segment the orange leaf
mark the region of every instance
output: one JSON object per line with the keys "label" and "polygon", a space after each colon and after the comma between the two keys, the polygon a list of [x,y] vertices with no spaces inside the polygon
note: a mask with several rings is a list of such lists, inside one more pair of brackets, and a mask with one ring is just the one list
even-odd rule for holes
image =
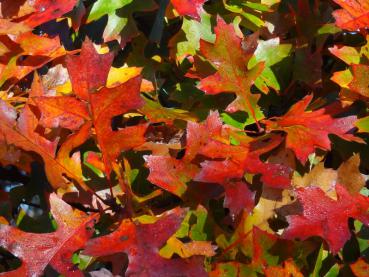
{"label": "orange leaf", "polygon": [[359,29],[369,27],[369,0],[333,0],[344,9],[337,10],[333,12],[333,16],[335,17],[337,26],[343,29],[346,29],[351,31],[355,31]]}

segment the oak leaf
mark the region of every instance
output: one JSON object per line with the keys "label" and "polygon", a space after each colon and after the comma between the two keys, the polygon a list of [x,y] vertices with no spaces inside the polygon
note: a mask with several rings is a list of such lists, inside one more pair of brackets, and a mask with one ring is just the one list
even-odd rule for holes
{"label": "oak leaf", "polygon": [[0,100],[0,118],[2,118],[0,125],[0,134],[2,137],[1,142],[7,145],[14,145],[26,151],[31,151],[40,155],[44,161],[45,169],[48,179],[54,188],[68,188],[71,184],[67,178],[71,178],[77,181],[80,186],[86,190],[88,190],[87,186],[84,184],[78,155],[78,151],[72,156],[72,150],[81,145],[89,136],[90,128],[88,124],[84,125],[78,133],[67,138],[65,142],[57,152],[58,137],[52,140],[46,138],[45,134],[38,130],[39,122],[38,118],[34,113],[34,107],[33,97],[42,97],[43,92],[41,82],[36,74],[31,88],[29,100],[20,113],[18,119],[16,110],[11,106]]}
{"label": "oak leaf", "polygon": [[303,275],[299,270],[292,260],[291,259],[284,262],[283,267],[279,266],[272,266],[265,269],[264,272],[266,276],[267,277],[283,277],[287,276],[292,277],[303,277]]}
{"label": "oak leaf", "polygon": [[38,36],[30,32],[28,32],[14,37],[0,36],[0,43],[7,47],[7,48],[12,51],[6,52],[4,56],[0,57],[0,85],[2,85],[8,80],[14,78],[18,81],[34,70],[41,67],[51,61],[66,54],[66,50],[62,46],[58,37],[52,38],[45,36]]}
{"label": "oak leaf", "polygon": [[354,92],[358,94],[367,98],[369,97],[369,82],[367,77],[369,73],[369,66],[361,64],[354,64],[350,67],[352,67],[353,78],[349,84],[348,83],[348,87]]}
{"label": "oak leaf", "polygon": [[217,70],[216,73],[205,78],[201,79],[200,83],[198,87],[207,94],[215,95],[224,92],[235,93],[237,97],[227,108],[227,111],[234,112],[241,110],[248,112],[255,121],[257,121],[256,114],[259,108],[257,104],[259,96],[251,93],[251,88],[257,78],[264,69],[264,63],[259,63],[249,70],[247,69],[247,65],[254,52],[257,38],[255,35],[248,37],[245,41],[246,46],[243,47],[242,40],[236,33],[232,24],[226,24],[222,18],[218,17],[215,29],[216,39],[214,45],[201,39],[200,44],[200,51],[203,56],[212,63]]}
{"label": "oak leaf", "polygon": [[367,28],[369,25],[369,0],[358,1],[360,0],[351,0],[347,1],[343,0],[333,0],[343,8],[333,12],[333,16],[335,17],[336,21],[336,25],[341,28],[346,30],[355,31],[362,28]]}
{"label": "oak leaf", "polygon": [[[74,175],[59,162],[55,160],[57,141],[50,141],[35,131],[38,124],[37,119],[33,114],[31,110],[26,106],[17,121],[15,120],[17,115],[14,109],[8,107],[6,112],[4,109],[5,103],[0,101],[2,107],[0,117],[2,119],[1,126],[1,142],[7,145],[14,145],[27,151],[32,151],[38,154],[43,158],[46,167],[46,171],[49,172],[47,169],[52,168],[60,173],[57,176],[51,173],[53,176],[48,175],[50,181],[55,188],[63,187],[67,187],[66,181],[62,175],[64,173],[70,177]],[[80,178],[74,178],[78,180]]]}
{"label": "oak leaf", "polygon": [[90,240],[86,246],[83,254],[94,256],[104,256],[122,252],[127,253],[129,261],[128,267],[125,276],[173,276],[180,274],[183,276],[206,276],[206,273],[202,266],[201,258],[197,257],[193,257],[189,259],[165,259],[160,256],[158,252],[163,245],[178,228],[185,215],[184,211],[180,209],[176,209],[170,211],[161,217],[154,223],[148,224],[144,224],[127,220],[123,220],[117,229],[113,233]]}
{"label": "oak leaf", "polygon": [[369,265],[363,258],[359,258],[355,263],[351,264],[350,263],[350,267],[356,277],[363,277],[367,276],[367,275],[369,271]]}
{"label": "oak leaf", "polygon": [[155,156],[152,155],[144,157],[148,167],[149,167],[150,171],[148,178],[149,181],[170,192],[178,196],[182,196],[187,188],[186,183],[190,181],[194,178],[198,171],[198,167],[196,165],[184,162],[176,159],[169,156]]}
{"label": "oak leaf", "polygon": [[85,243],[93,234],[93,229],[94,221],[98,217],[94,215],[89,216],[77,210],[72,210],[74,209],[54,194],[50,194],[50,200],[51,212],[58,226],[56,232],[39,234],[24,232],[17,228],[7,225],[0,225],[0,245],[12,253],[22,261],[21,267],[13,271],[7,272],[3,275],[10,276],[41,276],[46,266],[49,264],[60,273],[67,276],[83,276],[82,272],[75,268],[71,259],[74,252],[84,247]]}
{"label": "oak leaf", "polygon": [[366,182],[364,177],[361,173],[359,169],[360,163],[360,156],[357,154],[355,154],[346,161],[341,164],[337,170],[329,168],[325,168],[323,162],[320,163],[313,167],[311,171],[302,176],[295,175],[293,178],[293,187],[305,187],[314,186],[319,187],[328,195],[335,199],[336,198],[336,194],[334,189],[336,184],[339,184],[343,186],[352,194],[358,193],[364,187]]}
{"label": "oak leaf", "polygon": [[297,197],[303,207],[303,211],[302,215],[291,215],[287,216],[289,227],[283,232],[283,237],[289,239],[296,238],[305,239],[312,236],[319,236],[326,240],[332,252],[337,253],[351,236],[348,226],[348,220],[350,217],[360,220],[365,224],[369,224],[369,216],[368,212],[369,206],[369,202],[368,198],[357,193],[353,197],[342,185],[336,185],[337,200],[333,200],[324,193],[324,191],[317,187],[297,188]]}
{"label": "oak leaf", "polygon": [[313,111],[305,111],[312,100],[313,96],[309,95],[291,107],[289,111],[284,116],[270,119],[264,121],[268,131],[279,130],[287,132],[286,143],[286,147],[292,149],[295,153],[299,161],[304,164],[307,160],[309,155],[314,153],[315,148],[320,148],[324,150],[331,150],[331,143],[328,136],[330,134],[334,134],[346,140],[361,142],[361,140],[348,133],[353,128],[356,120],[356,116],[349,116],[341,118],[333,118],[328,109],[323,108]]}
{"label": "oak leaf", "polygon": [[187,15],[197,20],[200,20],[200,14],[201,14],[203,10],[202,5],[208,0],[187,0],[183,1],[179,0],[171,0],[172,5],[173,5],[180,15]]}
{"label": "oak leaf", "polygon": [[10,18],[16,22],[21,19],[22,24],[24,24],[32,28],[33,28],[46,22],[60,17],[73,9],[73,7],[77,4],[78,0],[67,0],[60,2],[61,1],[46,0],[22,1],[15,4],[13,0],[3,0],[2,3],[2,15],[6,18]]}
{"label": "oak leaf", "polygon": [[[83,122],[91,121],[95,131],[98,144],[103,154],[102,158],[104,163],[105,171],[108,178],[112,170],[112,164],[122,151],[141,145],[145,142],[144,134],[148,125],[142,124],[123,128],[116,131],[112,129],[111,122],[113,117],[124,114],[131,110],[138,109],[144,104],[143,100],[140,96],[141,76],[137,75],[126,82],[109,87],[105,87],[109,71],[113,57],[112,53],[101,55],[98,54],[91,41],[87,40],[83,44],[80,56],[68,56],[66,61],[72,84],[73,90],[76,96],[36,97],[34,100],[41,112],[41,123],[46,127],[65,127],[73,130],[77,129]],[[80,69],[84,70],[82,75]]]}
{"label": "oak leaf", "polygon": [[[254,139],[241,135],[239,137],[241,141],[238,146],[230,143],[231,132],[234,135],[231,129],[222,124],[218,112],[211,112],[206,120],[201,123],[189,122],[187,126],[186,145],[185,156],[181,159],[176,159],[169,156],[145,156],[150,171],[149,180],[160,187],[177,195],[182,196],[186,189],[186,183],[192,180],[200,182],[213,183],[217,183],[223,186],[226,191],[230,192],[231,185],[236,179],[241,180],[246,172],[256,174],[261,174],[261,179],[269,186],[282,188],[290,186],[290,176],[292,172],[289,167],[281,164],[264,163],[260,160],[260,156],[269,152],[278,146],[282,141],[282,137],[277,135],[268,136],[258,139]],[[200,171],[194,161],[198,155],[205,157],[205,161],[200,163]],[[240,199],[238,201],[250,203],[252,200]]]}
{"label": "oak leaf", "polygon": [[77,96],[82,100],[89,101],[89,94],[97,91],[101,87],[105,86],[108,75],[114,56],[112,52],[103,55],[99,55],[95,49],[92,42],[88,39],[86,39],[82,46],[80,56],[72,56],[70,55],[66,57],[66,63],[72,84],[72,87],[75,94]]}

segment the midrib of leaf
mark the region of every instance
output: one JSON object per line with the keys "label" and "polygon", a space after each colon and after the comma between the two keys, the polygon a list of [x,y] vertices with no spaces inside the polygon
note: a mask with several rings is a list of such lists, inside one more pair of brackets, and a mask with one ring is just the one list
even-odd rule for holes
{"label": "midrib of leaf", "polygon": [[[95,214],[91,216],[86,218],[83,222],[79,224],[78,228],[73,229],[63,223],[57,222],[58,223],[58,227],[56,231],[52,233],[54,237],[58,238],[63,237],[61,238],[65,238],[60,241],[60,243],[56,245],[57,246],[53,248],[52,254],[48,256],[47,263],[46,265],[51,263],[52,266],[52,261],[56,255],[64,246],[67,242],[73,238],[75,234],[79,233],[79,231],[83,228],[84,228],[88,221],[89,221],[94,218],[96,218],[98,214]],[[65,229],[67,229],[66,233]]]}
{"label": "midrib of leaf", "polygon": [[[25,147],[18,145],[17,142],[10,144],[14,144],[19,147],[22,148],[27,151],[31,151],[39,154],[44,160],[45,163],[47,158],[51,160],[59,166],[64,169],[65,173],[66,172],[75,179],[81,184],[82,180],[77,176],[75,176],[75,174],[71,172],[62,164],[51,155],[37,144],[36,144],[30,139],[26,136],[21,133],[17,130],[13,128],[13,127],[6,124],[0,123],[0,126],[5,129],[8,129],[10,134],[12,132],[21,137],[31,145],[29,149],[24,149]],[[83,187],[85,187],[84,184]]]}
{"label": "midrib of leaf", "polygon": [[[66,237],[60,244],[54,252],[51,259],[50,259],[51,261],[54,257],[67,242],[77,233],[83,228],[85,228],[85,225],[91,220],[99,216],[98,215],[97,213],[91,216],[90,216],[83,220],[83,222],[79,224],[78,228],[76,228],[74,229],[64,225],[62,228],[72,229],[71,230],[71,232],[67,232],[68,235]],[[56,235],[60,235],[57,233],[62,233],[63,235],[63,230],[59,230],[62,229],[58,227],[58,228],[55,232]],[[63,223],[62,224],[58,223],[58,225],[62,225]]]}
{"label": "midrib of leaf", "polygon": [[[233,75],[236,77],[236,83],[238,88],[239,86],[239,90],[238,92],[243,99],[244,97],[247,106],[256,124],[259,126],[258,120],[256,116],[255,112],[248,98],[248,94],[250,94],[250,90],[247,85],[245,85],[242,83],[249,81],[247,77],[248,76],[241,76],[237,73],[238,71],[236,67],[237,62],[235,63],[231,62],[230,64],[231,66]],[[230,51],[223,51],[227,53],[227,61],[232,61],[231,54],[230,56]],[[246,81],[242,82],[242,77],[245,77]],[[243,70],[241,75],[245,74]]]}
{"label": "midrib of leaf", "polygon": [[58,110],[62,112],[71,114],[75,116],[83,118],[87,120],[91,120],[90,118],[86,117],[79,113],[73,112],[73,110],[68,111],[64,111],[66,110],[59,107],[61,106],[53,105],[50,103],[45,103],[45,105],[46,105],[53,108]]}
{"label": "midrib of leaf", "polygon": [[369,16],[369,12],[366,12],[362,14],[361,15],[356,17],[350,13],[345,9],[341,6],[343,9],[344,10],[350,14],[351,17],[352,15],[353,19],[344,22],[345,26],[346,24],[357,23],[355,22],[361,20],[361,18],[365,18],[365,17]]}
{"label": "midrib of leaf", "polygon": [[[96,128],[96,123],[99,119],[102,114],[104,113],[107,108],[103,109],[100,113],[98,117],[96,117],[94,107],[94,105],[92,105],[91,97],[91,93],[88,93],[89,108],[90,108],[93,125],[95,129],[97,143],[100,145],[101,151],[102,156],[105,169],[105,174],[108,184],[111,197],[114,197],[114,195],[112,186],[110,178],[110,174],[108,174],[107,170],[110,166],[104,150],[105,146],[103,141],[102,140],[99,128]],[[108,106],[109,105],[105,106],[108,107]]]}

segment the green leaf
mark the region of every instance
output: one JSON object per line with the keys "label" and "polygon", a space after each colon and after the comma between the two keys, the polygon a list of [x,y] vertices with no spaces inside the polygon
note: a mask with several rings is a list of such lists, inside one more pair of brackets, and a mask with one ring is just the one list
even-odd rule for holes
{"label": "green leaf", "polygon": [[229,125],[237,128],[243,130],[247,124],[246,123],[248,116],[243,112],[237,112],[235,113],[222,113],[221,116],[223,122]]}
{"label": "green leaf", "polygon": [[338,264],[335,264],[334,266],[330,268],[330,270],[323,276],[326,277],[337,277],[339,273],[340,268]]}
{"label": "green leaf", "polygon": [[341,31],[341,29],[337,27],[336,26],[336,25],[332,23],[327,23],[329,24],[324,24],[323,26],[319,28],[317,32],[319,35],[330,34],[335,34]]}
{"label": "green leaf", "polygon": [[113,14],[116,10],[121,8],[131,3],[134,0],[98,0],[98,1],[94,3],[86,22],[90,22],[96,20],[105,15],[108,15]]}
{"label": "green leaf", "polygon": [[197,119],[193,116],[187,111],[179,109],[173,108],[166,108],[161,105],[161,104],[146,97],[145,98],[145,105],[141,108],[138,110],[141,112],[149,118],[151,122],[163,122],[170,123],[175,120],[194,121]]}
{"label": "green leaf", "polygon": [[187,213],[185,218],[181,224],[180,228],[176,232],[176,238],[183,238],[188,237],[195,241],[205,241],[210,238],[212,234],[208,233],[206,224],[208,219],[208,214],[206,209],[202,206],[198,206],[196,210],[192,210]]}
{"label": "green leaf", "polygon": [[260,90],[265,93],[269,93],[269,87],[273,88],[274,90],[278,91],[280,90],[280,86],[276,76],[271,67],[272,66],[280,62],[284,59],[289,56],[291,52],[292,46],[291,44],[280,44],[279,38],[275,38],[265,41],[260,41],[254,53],[254,56],[250,60],[248,64],[248,69],[252,68],[261,62],[264,62],[265,67],[261,75],[257,78],[255,82],[255,86]]}
{"label": "green leaf", "polygon": [[157,6],[154,0],[141,1],[125,0],[116,0],[112,1],[108,0],[98,0],[93,6],[88,18],[87,21],[90,22],[99,18],[105,15],[108,15],[108,22],[105,28],[103,36],[105,40],[109,40],[117,38],[120,34],[122,42],[126,42],[139,33],[132,15],[136,12],[154,10]]}
{"label": "green leaf", "polygon": [[250,60],[248,64],[248,69],[253,68],[256,64],[260,62],[264,62],[267,67],[272,66],[281,61],[285,58],[291,53],[292,45],[290,44],[280,44],[280,38],[275,38],[265,41],[259,41],[257,48],[254,53],[254,56]]}
{"label": "green leaf", "polygon": [[359,129],[359,132],[364,132],[368,133],[369,131],[369,116],[367,117],[365,117],[358,120],[355,124],[358,129]]}
{"label": "green leaf", "polygon": [[268,87],[272,88],[277,91],[281,90],[280,89],[280,86],[278,81],[274,73],[271,68],[267,67],[266,67],[261,74],[255,81],[255,86],[260,90],[265,93],[267,93],[269,92],[269,88]]}
{"label": "green leaf", "polygon": [[182,57],[188,55],[195,55],[197,50],[199,50],[200,46],[200,39],[204,40],[211,43],[215,42],[215,36],[212,32],[211,19],[211,15],[204,12],[200,14],[201,20],[200,22],[186,17],[183,18],[182,32],[183,30],[186,39],[181,38],[180,32],[171,43],[176,44],[177,50],[177,57]]}
{"label": "green leaf", "polygon": [[310,274],[310,277],[319,277],[319,273],[321,269],[323,260],[323,253],[324,249],[323,248],[323,244],[322,244],[319,250],[319,251],[315,264],[314,269],[312,274]]}

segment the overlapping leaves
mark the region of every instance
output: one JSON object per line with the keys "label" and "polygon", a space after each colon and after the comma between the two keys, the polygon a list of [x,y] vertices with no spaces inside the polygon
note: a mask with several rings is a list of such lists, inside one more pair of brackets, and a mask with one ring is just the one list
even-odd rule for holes
{"label": "overlapping leaves", "polygon": [[[368,243],[369,203],[366,183],[369,122],[368,103],[368,1],[216,1],[194,0],[180,1],[98,0],[94,1],[6,0],[1,2],[0,35],[0,198],[0,252],[0,271],[7,276],[40,276],[54,270],[66,276],[82,276],[87,273],[126,276],[345,276],[366,276]],[[44,169],[47,181],[33,172],[36,164]]]}

